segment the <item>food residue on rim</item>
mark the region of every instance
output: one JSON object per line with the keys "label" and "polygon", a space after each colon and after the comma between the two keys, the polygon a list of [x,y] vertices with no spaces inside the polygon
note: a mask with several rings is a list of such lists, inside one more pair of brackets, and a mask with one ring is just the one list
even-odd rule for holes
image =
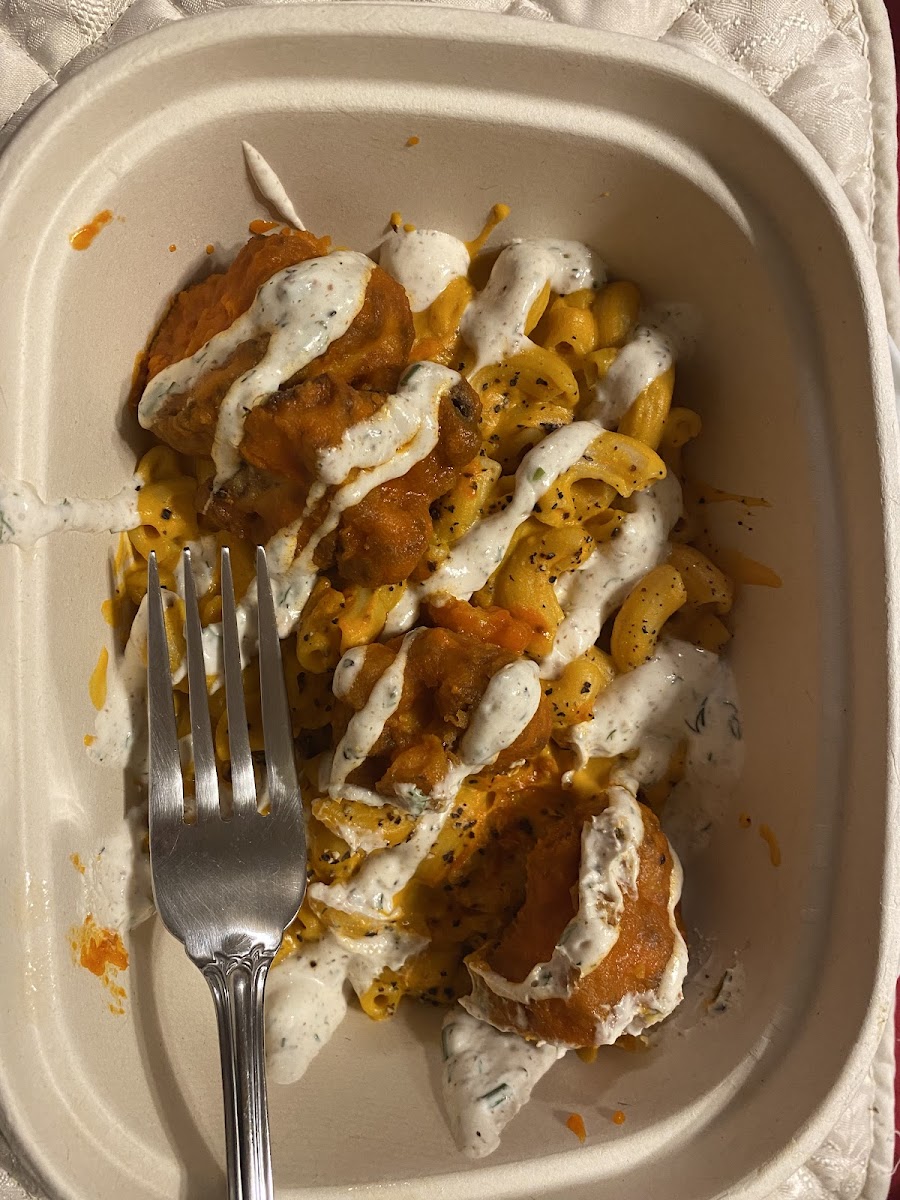
{"label": "food residue on rim", "polygon": [[100,652],[97,663],[90,677],[88,689],[91,702],[98,711],[104,707],[107,695],[107,674],[109,658],[108,648],[103,647]]}
{"label": "food residue on rim", "polygon": [[210,255],[214,253],[215,248],[213,244],[207,244],[205,248],[206,255]]}
{"label": "food residue on rim", "polygon": [[584,1143],[586,1136],[586,1130],[583,1118],[580,1113],[570,1113],[565,1123],[567,1128],[573,1132],[578,1138],[581,1143]]}
{"label": "food residue on rim", "polygon": [[77,852],[73,852],[69,857],[71,863],[80,874],[85,875],[86,867],[80,856]]}
{"label": "food residue on rim", "polygon": [[75,962],[99,978],[112,998],[108,1006],[111,1014],[124,1015],[124,1003],[127,993],[118,981],[119,972],[127,969],[129,960],[127,951],[118,931],[99,926],[91,913],[88,913],[81,927],[74,927],[70,932],[70,944]]}
{"label": "food residue on rim", "polygon": [[177,249],[177,245],[175,244],[170,244],[168,248],[169,252],[172,253],[176,251]]}
{"label": "food residue on rim", "polygon": [[254,234],[265,234],[273,230],[278,226],[278,222],[273,220],[258,218],[251,221],[248,227],[250,232]]}
{"label": "food residue on rim", "polygon": [[612,1122],[617,1125],[621,1125],[625,1123],[626,1119],[626,1115],[624,1111],[620,1109],[613,1111],[611,1118]]}
{"label": "food residue on rim", "polygon": [[747,813],[741,812],[738,816],[738,823],[742,829],[749,829],[752,825],[752,819]]}
{"label": "food residue on rim", "polygon": [[598,1054],[598,1049],[595,1045],[590,1047],[584,1047],[576,1049],[576,1054],[581,1061],[589,1064],[596,1061]]}
{"label": "food residue on rim", "polygon": [[111,210],[105,209],[96,214],[90,222],[80,227],[70,234],[69,241],[73,249],[80,251],[88,249],[102,228],[114,218]]}
{"label": "food residue on rim", "polygon": [[471,258],[475,258],[480,253],[488,239],[497,226],[508,218],[511,212],[510,206],[502,202],[493,204],[489,215],[480,232],[474,239],[465,243]]}
{"label": "food residue on rim", "polygon": [[760,824],[758,831],[759,835],[767,844],[769,851],[770,859],[772,867],[777,867],[781,865],[782,858],[779,843],[773,830],[766,824]]}
{"label": "food residue on rim", "polygon": [[420,139],[417,135],[412,135],[407,139],[405,143],[406,147],[412,147],[416,146],[420,143]]}

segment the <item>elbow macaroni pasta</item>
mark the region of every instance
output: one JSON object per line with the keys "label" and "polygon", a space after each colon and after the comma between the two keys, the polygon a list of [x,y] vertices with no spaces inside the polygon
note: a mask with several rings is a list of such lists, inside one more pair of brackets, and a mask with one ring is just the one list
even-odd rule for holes
{"label": "elbow macaroni pasta", "polygon": [[[553,742],[519,779],[515,769],[483,775],[462,787],[451,817],[412,878],[395,900],[394,918],[430,937],[430,945],[399,970],[385,970],[358,996],[363,1010],[376,1021],[391,1016],[406,993],[428,999],[457,993],[463,952],[495,934],[515,911],[522,890],[511,865],[494,853],[495,839],[528,839],[524,829],[503,824],[510,797],[559,779],[574,766],[563,736],[573,724],[589,720],[597,698],[614,680],[651,659],[664,630],[716,652],[726,643],[735,585],[726,573],[697,547],[676,539],[667,560],[646,573],[628,593],[611,620],[611,633],[541,685],[551,707]],[[565,614],[559,592],[561,576],[586,565],[597,548],[618,536],[630,512],[629,499],[672,473],[683,476],[683,449],[702,429],[697,413],[672,403],[676,372],[671,366],[650,382],[627,409],[617,429],[599,433],[578,462],[562,473],[516,530],[498,567],[471,600],[424,608],[424,619],[539,659],[548,653]],[[522,456],[549,433],[581,418],[591,404],[595,386],[610,370],[638,324],[642,296],[634,283],[618,281],[559,297],[546,284],[531,308],[524,328],[532,343],[505,361],[485,366],[470,381],[482,404],[482,447],[448,493],[432,505],[433,535],[426,558],[432,571],[478,521],[507,507]],[[282,644],[293,731],[311,761],[327,749],[336,712],[331,673],[348,649],[377,642],[406,585],[342,586],[326,572],[319,576],[294,631]],[[130,533],[122,567],[121,600],[133,613],[146,591],[146,563],[155,550],[164,587],[177,592],[176,574],[183,546],[208,538],[208,562],[217,564],[220,546],[230,546],[238,599],[253,580],[254,548],[235,535],[208,530],[196,513],[196,496],[213,469],[207,460],[189,460],[158,444],[141,458],[140,525]],[[370,852],[403,844],[415,827],[407,811],[319,794],[312,768],[307,784],[310,878],[324,885],[348,880]],[[474,363],[474,352],[460,337],[461,318],[476,290],[471,278],[452,280],[426,311],[416,314],[412,360],[429,359],[464,371]],[[365,936],[379,925],[307,899],[287,938],[282,956],[334,929],[351,938]],[[606,784],[614,759],[595,758],[572,776],[572,802],[586,803]],[[210,705],[216,754],[227,772],[228,746],[224,690],[211,690]],[[262,750],[260,700],[252,666],[245,673],[251,748]],[[181,600],[166,610],[172,665],[176,670],[184,656]],[[213,564],[200,607],[203,626],[221,619],[218,567]],[[678,753],[648,799],[657,807],[684,769]],[[188,735],[190,721],[183,684],[175,699],[179,735]],[[500,888],[505,902],[498,909],[487,888]],[[490,868],[465,874],[483,858]],[[455,884],[470,880],[464,900]]]}

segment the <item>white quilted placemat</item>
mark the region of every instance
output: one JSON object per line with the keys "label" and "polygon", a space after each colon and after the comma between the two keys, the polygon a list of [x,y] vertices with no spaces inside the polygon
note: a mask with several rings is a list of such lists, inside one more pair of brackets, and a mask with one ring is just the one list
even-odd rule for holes
{"label": "white quilted placemat", "polygon": [[[848,196],[872,245],[884,294],[890,332],[900,343],[900,279],[898,269],[896,93],[890,28],[882,0],[454,0],[454,6],[562,22],[673,42],[728,69],[757,88],[791,118],[824,157]],[[168,22],[231,6],[245,0],[0,0],[0,148],[38,103],[62,81],[114,45]],[[771,1200],[885,1200],[890,1185],[894,1137],[894,1029],[890,1021],[870,1073],[836,1129],[810,1161],[779,1189]],[[0,1200],[30,1200],[42,1196],[0,1137]],[[900,398],[900,354],[894,367]],[[303,0],[258,0],[262,3],[299,2]]]}

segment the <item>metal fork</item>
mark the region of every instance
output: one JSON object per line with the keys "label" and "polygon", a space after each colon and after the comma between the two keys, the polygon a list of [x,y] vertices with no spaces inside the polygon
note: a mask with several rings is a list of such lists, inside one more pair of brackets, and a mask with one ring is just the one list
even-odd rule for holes
{"label": "metal fork", "polygon": [[212,993],[217,1014],[225,1106],[229,1200],[263,1200],[273,1195],[265,1074],[263,1008],[266,977],[285,930],[302,903],[306,885],[306,840],[275,615],[264,550],[257,548],[257,572],[260,680],[267,775],[268,809],[260,813],[248,735],[229,550],[222,550],[221,573],[223,650],[231,768],[232,809],[222,812],[209,712],[200,623],[189,551],[184,551],[184,589],[189,696],[195,778],[196,816],[190,824],[185,822],[184,791],[174,713],[169,655],[156,556],[151,554],[149,563],[148,704],[150,752],[149,832],[153,889],[156,906],[166,929],[183,943],[187,954],[204,975]]}

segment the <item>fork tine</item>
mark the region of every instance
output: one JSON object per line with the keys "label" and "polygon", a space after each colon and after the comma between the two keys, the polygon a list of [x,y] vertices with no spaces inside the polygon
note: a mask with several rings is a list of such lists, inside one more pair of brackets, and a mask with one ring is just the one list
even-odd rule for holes
{"label": "fork tine", "polygon": [[183,786],[174,712],[168,642],[166,634],[163,604],[155,552],[151,552],[148,565],[148,723],[150,754],[149,818],[152,843],[153,826],[183,821],[184,813]]}
{"label": "fork tine", "polygon": [[193,756],[194,762],[196,808],[198,821],[219,816],[219,793],[216,763],[211,731],[201,630],[190,549],[185,547],[183,556],[186,649]]}
{"label": "fork tine", "polygon": [[300,804],[293,750],[292,730],[273,600],[264,548],[257,546],[258,623],[260,684],[269,796],[273,813],[279,805],[291,801]]}
{"label": "fork tine", "polygon": [[248,734],[232,575],[229,548],[223,546],[221,554],[221,575],[223,651],[234,813],[236,817],[249,815],[257,810],[256,790]]}

